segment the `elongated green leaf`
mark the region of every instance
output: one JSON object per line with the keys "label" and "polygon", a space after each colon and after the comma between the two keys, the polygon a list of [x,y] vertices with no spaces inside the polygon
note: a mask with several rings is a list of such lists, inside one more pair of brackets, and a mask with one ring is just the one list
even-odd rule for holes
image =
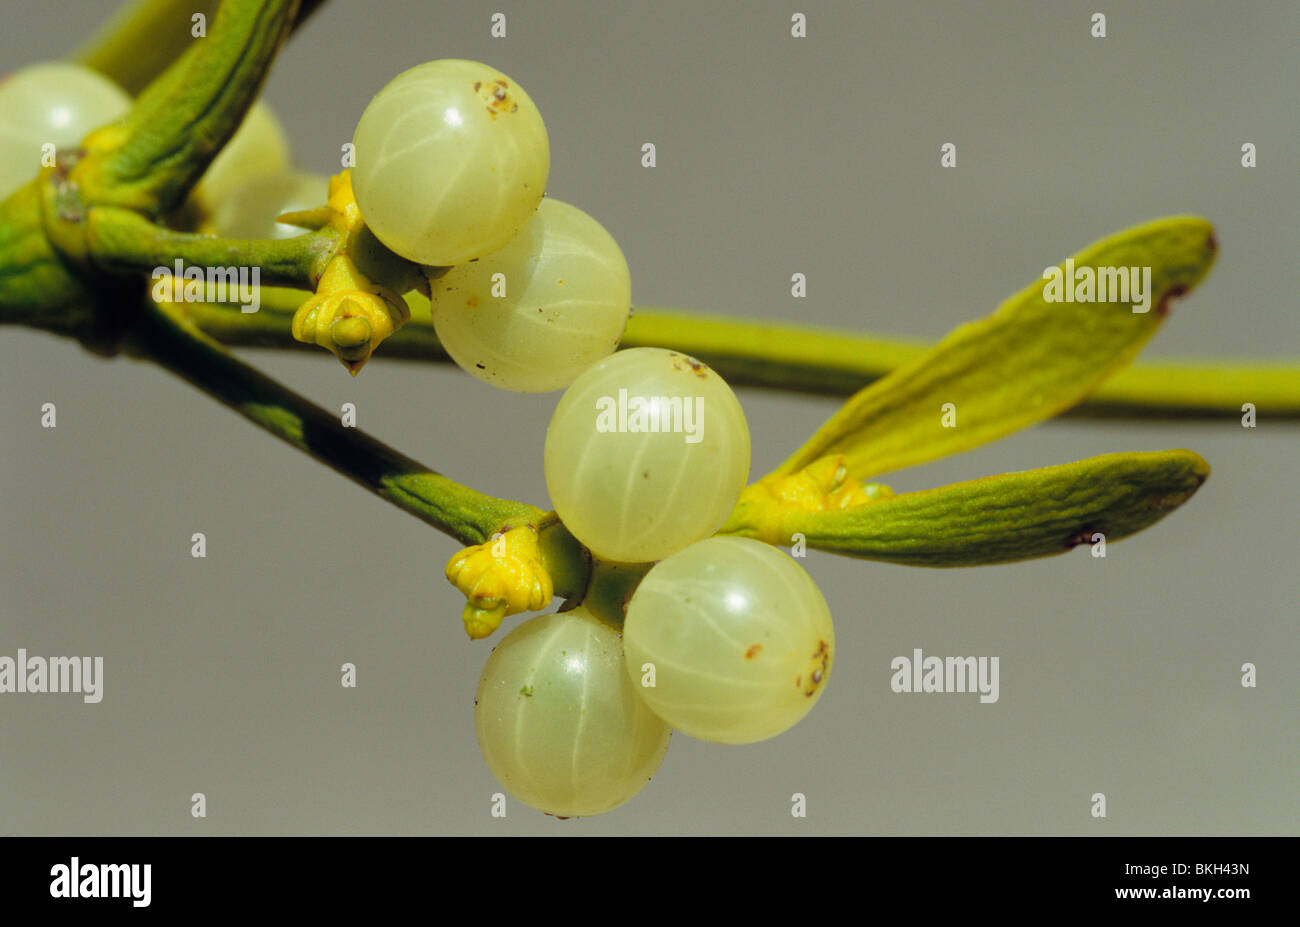
{"label": "elongated green leaf", "polygon": [[1030,285],[985,319],[959,327],[931,349],[856,394],[774,473],[789,474],[828,454],[845,454],[850,473],[859,480],[975,447],[1059,413],[1082,400],[1111,374],[1129,363],[1167,315],[1170,300],[1187,292],[1207,274],[1217,248],[1211,225],[1201,218],[1175,216],[1130,229],[1097,243],[1061,265],[1068,286],[1072,278],[1065,272],[1071,262],[1077,276],[1085,268],[1137,268],[1137,279],[1150,267],[1149,311],[1134,311],[1140,300],[1102,302],[1046,301],[1044,279]]}
{"label": "elongated green leaf", "polygon": [[1109,543],[1135,533],[1155,523],[1190,498],[1209,475],[1209,466],[1200,456],[1186,449],[1159,452],[1110,454],[1063,465],[999,475],[902,495],[848,509],[824,512],[778,511],[757,498],[747,512],[744,501],[722,531],[789,545],[794,534],[804,534],[808,546],[851,556],[920,566],[951,567],[1011,562],[1063,553],[1081,543],[1090,543],[1099,531]]}

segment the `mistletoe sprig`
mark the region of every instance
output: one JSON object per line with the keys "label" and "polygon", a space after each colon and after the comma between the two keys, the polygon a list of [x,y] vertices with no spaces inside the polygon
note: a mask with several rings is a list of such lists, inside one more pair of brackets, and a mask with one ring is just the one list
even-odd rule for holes
{"label": "mistletoe sprig", "polygon": [[[402,75],[372,101],[356,133],[380,147],[392,139],[391,116],[448,92],[492,134],[511,131],[511,164],[492,183],[520,182],[512,198],[471,190],[425,202],[372,172],[334,176],[318,207],[282,217],[306,232],[288,240],[237,239],[194,232],[194,186],[246,116],[280,47],[313,4],[284,0],[225,0],[204,40],[191,42],[175,25],[190,4],[148,0],[84,52],[82,59],[141,93],[125,118],[96,130],[0,204],[0,320],[70,336],[100,355],[126,354],[168,369],[270,433],[466,545],[447,562],[446,577],[466,597],[464,624],[474,639],[492,635],[506,615],[546,609],[555,594],[568,600],[567,610],[522,624],[491,657],[480,686],[479,737],[488,763],[523,800],[558,814],[597,813],[630,798],[662,759],[670,727],[725,744],[751,742],[780,732],[803,716],[820,695],[834,663],[834,636],[825,602],[800,567],[773,549],[790,545],[912,566],[952,567],[996,564],[1061,554],[1080,544],[1119,540],[1150,526],[1187,501],[1209,475],[1209,465],[1191,450],[1115,454],[900,494],[874,479],[976,447],[1059,414],[1235,416],[1246,400],[1276,418],[1300,419],[1300,382],[1294,365],[1130,364],[1170,312],[1208,273],[1219,250],[1212,225],[1198,217],[1174,215],[1115,233],[1061,262],[1060,274],[1140,266],[1152,274],[1143,300],[1057,301],[1036,281],[983,319],[961,326],[935,345],[642,308],[626,324],[619,354],[601,325],[555,327],[544,336],[572,369],[541,371],[507,358],[506,344],[490,343],[493,368],[456,356],[478,337],[474,311],[486,272],[472,255],[528,253],[546,235],[582,241],[584,275],[550,274],[566,294],[600,283],[621,329],[630,296],[621,252],[600,226],[576,208],[542,197],[549,156],[545,132],[526,92],[503,75],[472,62],[435,62]],[[666,467],[674,488],[708,473],[717,490],[696,487],[685,540],[626,522],[629,507],[616,498],[585,520],[567,498],[593,462],[584,447],[563,447],[577,405],[562,399],[547,439],[547,476],[559,513],[474,490],[367,436],[228,353],[236,345],[329,350],[355,376],[372,356],[457,361],[476,375],[522,390],[611,386],[610,373],[634,368],[655,386],[677,382],[709,395],[712,427],[723,435],[705,469],[638,450],[620,490],[630,499]],[[772,472],[745,487],[750,439],[740,406],[718,374],[735,383],[850,396],[840,409]],[[149,285],[159,269],[174,265],[257,267],[257,309]],[[679,673],[623,699],[629,679],[667,653]],[[564,672],[576,658],[612,697],[591,702]],[[736,632],[708,637],[709,620],[682,629],[674,622],[707,606]],[[577,776],[580,740],[598,735],[619,748],[589,755]],[[455,321],[459,346],[439,342],[433,314]],[[458,152],[478,162],[495,152]]]}
{"label": "mistletoe sprig", "polygon": [[[594,814],[627,801],[659,766],[672,728],[715,742],[753,742],[788,729],[820,698],[836,656],[827,602],[784,546],[924,567],[970,567],[1062,554],[1081,543],[1114,542],[1150,526],[1186,502],[1209,475],[1209,465],[1190,449],[1113,454],[897,495],[879,477],[970,449],[1061,414],[1237,416],[1244,401],[1276,419],[1300,419],[1300,381],[1294,364],[1131,364],[1178,299],[1192,292],[1217,259],[1216,234],[1203,217],[1171,216],[1112,234],[1059,264],[1061,276],[1120,267],[1152,270],[1143,298],[1060,303],[1035,281],[986,318],[957,328],[937,345],[643,308],[625,320],[630,295],[624,258],[609,235],[579,209],[542,197],[550,154],[540,116],[518,83],[473,61],[431,62],[402,75],[377,95],[357,126],[357,148],[406,152],[430,143],[428,126],[394,117],[455,94],[456,117],[478,118],[484,138],[510,141],[473,151],[453,146],[438,153],[493,166],[495,187],[441,192],[445,177],[419,175],[430,189],[411,194],[407,177],[371,168],[332,177],[318,207],[280,217],[305,232],[291,239],[244,239],[196,233],[194,187],[246,116],[282,43],[316,4],[284,0],[224,0],[205,39],[192,40],[179,28],[193,4],[146,0],[83,53],[82,59],[140,94],[124,119],[95,131],[0,204],[0,320],[72,337],[102,356],[125,354],[169,370],[266,431],[466,545],[447,562],[446,577],[465,596],[464,625],[471,638],[490,637],[507,615],[546,610],[555,594],[568,600],[564,610],[521,623],[491,655],[478,690],[477,732],[488,765],[517,797],[555,814]],[[373,439],[230,354],[228,346],[326,349],[354,375],[373,357],[457,361],[475,375],[515,389],[543,391],[572,383],[553,418],[544,457],[555,512],[472,489]],[[554,254],[581,254],[582,272],[545,274],[557,300],[605,307],[572,326],[552,325],[524,350],[487,337],[483,364],[464,356],[482,334],[486,254],[529,262],[543,240],[566,242]],[[657,394],[708,395],[711,429],[705,466],[690,448],[591,442],[589,398],[612,391],[632,369]],[[724,379],[735,383],[849,396],[840,409],[772,472],[747,485],[750,437],[741,408]],[[178,265],[257,268],[257,309],[150,284],[158,270]],[[664,502],[671,525],[629,503],[686,485],[694,490]]]}
{"label": "mistletoe sprig", "polygon": [[[780,469],[749,487],[723,531],[780,543],[802,533],[812,546],[856,556],[926,565],[974,565],[1060,553],[1094,530],[1114,539],[1144,528],[1186,500],[1209,471],[1191,451],[1117,455],[830,509],[826,500],[845,485],[974,447],[1098,397],[1105,409],[1206,411],[1248,395],[1286,416],[1300,410],[1290,366],[1234,369],[1221,397],[1142,389],[1143,379],[1122,372],[1167,315],[1170,300],[1189,292],[1210,268],[1216,249],[1212,228],[1200,218],[1175,217],[1122,232],[1072,257],[1074,266],[1151,266],[1157,310],[1139,315],[1128,304],[1045,303],[1040,285],[1031,285],[982,322],[964,325],[935,347],[820,331],[640,310],[629,323],[624,346],[655,344],[696,354],[736,382],[836,393],[868,383]],[[230,240],[176,230],[167,221],[254,102],[271,61],[301,13],[292,0],[230,0],[220,6],[210,37],[193,44],[147,85],[125,121],[103,129],[0,206],[0,318],[76,337],[100,353],[124,352],[162,364],[264,428],[464,543],[479,544],[526,524],[537,531],[537,555],[556,593],[578,599],[587,594],[591,558],[566,532],[553,513],[475,492],[376,442],[229,355],[209,334],[228,343],[286,347],[327,337],[303,337],[305,299],[349,253],[363,227],[354,211],[342,222],[320,213],[310,234],[277,241]],[[190,264],[259,266],[265,295],[261,312],[247,315],[232,305],[152,301],[141,282],[150,269],[180,259]],[[367,238],[368,271],[385,293],[417,294],[428,286],[415,266],[384,248]],[[413,294],[414,319],[384,346],[397,357],[443,358],[424,301]],[[86,56],[106,67],[140,66],[115,35]],[[474,596],[484,577],[457,580],[477,604],[532,603],[527,595]],[[1204,367],[1190,367],[1178,382],[1206,381]],[[959,417],[952,428],[940,421],[948,403]],[[362,361],[378,341],[360,336]],[[1150,378],[1168,383],[1167,370],[1155,370]],[[516,551],[501,568],[515,571]],[[1107,382],[1128,387],[1107,394]]]}
{"label": "mistletoe sprig", "polygon": [[[973,565],[1061,553],[1094,530],[1114,539],[1144,528],[1183,502],[1209,472],[1191,451],[1117,455],[827,510],[827,498],[845,485],[973,447],[1068,410],[1092,396],[1138,413],[1167,408],[1206,411],[1202,397],[1146,391],[1122,372],[1167,315],[1168,305],[1203,279],[1215,256],[1214,232],[1204,220],[1176,216],[1122,232],[1072,257],[1074,266],[1151,266],[1157,310],[1139,315],[1128,304],[1045,303],[1040,285],[1031,285],[983,322],[963,326],[935,347],[838,333],[643,310],[630,319],[623,346],[660,345],[694,353],[736,382],[836,393],[868,383],[780,469],[749,487],[723,531],[780,544],[801,533],[811,546],[860,557],[926,565]],[[209,37],[190,46],[145,88],[126,120],[92,134],[81,148],[0,205],[0,311],[3,319],[70,335],[103,354],[120,350],[161,364],[283,439],[464,543],[479,545],[525,524],[537,531],[536,555],[557,594],[580,599],[588,593],[591,559],[551,512],[475,492],[376,442],[229,355],[209,334],[231,344],[292,347],[303,333],[304,291],[313,292],[365,229],[354,211],[343,221],[319,212],[310,234],[276,241],[229,240],[170,228],[167,220],[238,125],[300,11],[292,1],[231,0],[221,5]],[[145,298],[144,275],[179,258],[194,265],[253,265],[262,269],[262,311],[245,315],[234,305],[158,302]],[[384,346],[397,357],[445,358],[429,323],[424,278],[413,265],[366,236],[367,269],[387,293],[410,293],[415,317]],[[1288,416],[1300,409],[1289,366],[1239,368],[1213,410],[1249,394]],[[527,595],[475,596],[485,586],[481,571],[457,582],[477,605],[532,604]],[[107,52],[120,37],[109,37],[86,57],[124,67],[137,59]],[[1207,380],[1200,366],[1186,369],[1182,382]],[[946,403],[960,416],[952,428],[941,421]],[[335,217],[347,212],[347,197],[332,200]],[[500,569],[517,571],[514,546]],[[1105,392],[1107,382],[1128,385],[1127,391]],[[362,337],[364,359],[375,345]]]}

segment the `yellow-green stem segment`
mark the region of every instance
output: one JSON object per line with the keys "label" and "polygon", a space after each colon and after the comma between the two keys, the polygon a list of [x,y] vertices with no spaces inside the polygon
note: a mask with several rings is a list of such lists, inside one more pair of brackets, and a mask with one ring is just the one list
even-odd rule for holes
{"label": "yellow-green stem segment", "polygon": [[[734,386],[751,386],[830,396],[847,396],[922,356],[933,346],[925,341],[752,319],[692,313],[677,309],[639,307],[630,321],[620,347],[660,346],[703,359]],[[1161,419],[1173,417],[1216,419],[1240,416],[1243,403],[1253,403],[1261,420],[1300,420],[1300,361],[1291,358],[1239,359],[1186,358],[1138,362],[1106,379],[1083,401],[1063,414],[1095,418]],[[303,294],[280,290],[262,298],[262,311],[252,316],[241,313],[237,304],[221,305],[189,304],[188,312],[196,325],[227,346],[287,349],[305,348],[289,337],[290,320]],[[421,311],[417,297],[411,297],[412,321],[386,341],[376,358],[431,362],[450,362],[430,323],[427,306]]]}

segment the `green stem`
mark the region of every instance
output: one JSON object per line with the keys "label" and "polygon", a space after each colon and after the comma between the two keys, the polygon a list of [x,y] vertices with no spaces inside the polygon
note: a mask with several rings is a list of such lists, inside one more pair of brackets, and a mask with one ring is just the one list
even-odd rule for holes
{"label": "green stem", "polygon": [[[185,315],[197,327],[217,341],[229,347],[285,348],[320,353],[318,346],[293,340],[289,331],[293,315],[309,294],[301,290],[262,288],[259,312],[252,314],[241,313],[239,305],[231,301],[219,303],[190,302],[184,306]],[[418,304],[412,306],[412,320],[385,341],[377,353],[385,356],[410,360],[449,361],[434,332],[426,310],[420,319]],[[408,303],[414,303],[416,298],[408,298]]]}
{"label": "green stem", "polygon": [[611,626],[621,630],[626,616],[627,605],[636,589],[654,563],[628,563],[597,562],[592,566],[591,573],[580,603]]}
{"label": "green stem", "polygon": [[700,316],[675,310],[638,307],[629,321],[622,347],[667,346],[701,358],[732,384],[772,387],[819,394],[851,395],[870,382],[923,354],[930,346],[919,340],[892,339],[831,329],[713,316]]}
{"label": "green stem", "polygon": [[568,599],[583,595],[589,584],[593,565],[590,553],[565,527],[554,512],[547,512],[537,524],[539,531],[539,547],[544,565],[551,578],[555,595]]}
{"label": "green stem", "polygon": [[[924,341],[865,335],[839,330],[687,313],[677,310],[638,308],[629,322],[622,347],[659,346],[679,350],[705,360],[734,385],[756,386],[835,396],[850,395],[899,366],[910,362],[930,348]],[[1242,415],[1242,403],[1253,402],[1260,416],[1281,420],[1300,420],[1300,366],[1293,360],[1237,361],[1182,359],[1134,364],[1110,377],[1088,399],[1065,414],[1093,418],[1164,419],[1175,417],[1214,419]],[[261,313],[242,316],[236,307],[190,305],[188,309],[195,324],[224,344],[238,346],[312,348],[292,341],[288,333],[294,306],[264,302]],[[430,324],[427,310],[414,304],[411,321],[383,344],[376,356],[441,362],[449,360]]]}
{"label": "green stem", "polygon": [[120,7],[73,56],[75,60],[113,79],[131,94],[135,96],[194,42],[192,16],[202,14],[210,20],[219,0],[136,0]]}
{"label": "green stem", "polygon": [[[122,5],[74,55],[73,59],[110,77],[130,93],[136,95],[192,45],[195,39],[193,16],[201,13],[210,20],[220,0],[134,0]],[[301,0],[292,28],[297,29],[325,0]]]}
{"label": "green stem", "polygon": [[267,431],[391,503],[467,545],[485,542],[502,525],[521,522],[544,523],[548,513],[520,502],[493,497],[464,486],[436,472],[354,428],[344,427],[337,417],[227,354],[220,346],[185,321],[178,308],[165,304],[157,305],[145,301],[125,341],[132,353],[155,361]]}
{"label": "green stem", "polygon": [[[191,43],[179,60],[145,90],[125,121],[91,133],[75,156],[66,157],[0,203],[0,322],[25,324],[73,335],[97,353],[112,354],[137,298],[117,299],[133,282],[102,273],[103,269],[137,271],[172,266],[176,257],[200,266],[257,266],[271,282],[313,287],[336,232],[303,237],[288,243],[222,242],[158,228],[148,221],[174,209],[242,119],[299,7],[296,0],[225,0],[207,39]],[[127,17],[126,33],[141,37],[151,16],[164,15],[165,6],[138,8],[142,21]]]}
{"label": "green stem", "polygon": [[257,268],[262,285],[291,287],[314,290],[327,262],[336,253],[340,232],[328,226],[318,231],[287,239],[263,240],[226,239],[171,230],[153,223],[138,213],[111,207],[98,207],[91,210],[86,221],[86,245],[90,259],[102,269],[119,273],[138,271],[148,275],[158,267],[173,270],[176,261],[199,268],[232,267]]}
{"label": "green stem", "polygon": [[1252,360],[1221,360],[1173,359],[1133,365],[1104,382],[1086,402],[1086,414],[1095,418],[1111,418],[1165,420],[1172,418],[1205,419],[1241,418],[1245,402],[1253,404],[1261,420],[1300,420],[1300,364],[1288,359]]}
{"label": "green stem", "polygon": [[208,37],[190,45],[186,52],[141,94],[114,140],[91,153],[76,171],[78,194],[87,204],[112,205],[137,210],[155,219],[179,207],[193,184],[238,128],[249,106],[259,93],[267,71],[293,23],[298,0],[225,0],[218,9]]}

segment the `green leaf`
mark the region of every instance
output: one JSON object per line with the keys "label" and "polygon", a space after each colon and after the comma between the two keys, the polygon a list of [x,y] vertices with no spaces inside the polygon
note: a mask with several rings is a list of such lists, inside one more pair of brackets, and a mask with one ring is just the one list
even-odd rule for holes
{"label": "green leaf", "polygon": [[[850,474],[860,479],[910,466],[969,449],[1058,414],[1083,399],[1111,374],[1129,363],[1168,313],[1170,300],[1189,291],[1206,275],[1218,250],[1211,225],[1198,217],[1173,217],[1132,228],[1091,246],[1073,258],[1074,268],[1151,267],[1150,311],[1133,311],[1137,302],[1046,302],[1043,279],[1030,285],[985,319],[959,327],[930,350],[857,393],[772,475],[789,474],[828,454],[844,454]],[[944,413],[950,407],[956,424],[945,428]]]}
{"label": "green leaf", "polygon": [[1191,497],[1208,476],[1210,467],[1200,456],[1186,449],[1159,452],[1110,454],[1063,465],[987,477],[893,497],[847,509],[818,512],[779,509],[757,495],[738,509],[722,532],[750,536],[776,544],[791,544],[794,533],[804,534],[808,546],[850,556],[919,566],[954,567],[1010,562],[1064,553],[1080,543],[1093,543],[1093,533],[1101,532],[1110,543],[1154,524]]}

